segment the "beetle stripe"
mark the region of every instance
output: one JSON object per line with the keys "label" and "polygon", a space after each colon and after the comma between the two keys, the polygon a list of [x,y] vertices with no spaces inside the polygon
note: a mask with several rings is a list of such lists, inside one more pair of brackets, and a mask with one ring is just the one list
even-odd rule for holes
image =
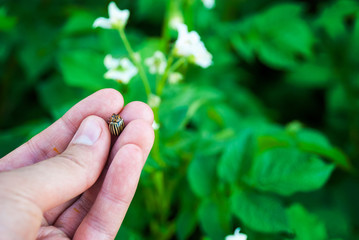
{"label": "beetle stripe", "polygon": [[120,135],[123,130],[125,126],[124,121],[119,115],[113,114],[109,122],[109,129],[111,134],[116,136]]}

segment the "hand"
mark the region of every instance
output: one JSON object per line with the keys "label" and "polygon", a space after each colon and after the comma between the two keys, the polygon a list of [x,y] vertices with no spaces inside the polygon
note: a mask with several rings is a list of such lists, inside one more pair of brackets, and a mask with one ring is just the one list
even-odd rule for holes
{"label": "hand", "polygon": [[[153,144],[154,134],[151,125],[153,121],[153,114],[151,110],[146,104],[139,102],[131,102],[123,108],[123,98],[116,90],[106,89],[97,92],[75,105],[61,118],[48,128],[0,160],[0,239],[114,239],[135,192],[142,168]],[[120,112],[127,126],[111,148],[111,138],[106,121],[112,114]]]}

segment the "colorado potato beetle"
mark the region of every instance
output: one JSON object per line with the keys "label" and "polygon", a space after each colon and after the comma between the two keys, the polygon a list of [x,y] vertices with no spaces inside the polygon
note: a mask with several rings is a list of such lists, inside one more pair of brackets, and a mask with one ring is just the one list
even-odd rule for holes
{"label": "colorado potato beetle", "polygon": [[113,113],[108,122],[109,126],[110,133],[115,136],[119,136],[123,130],[125,126],[124,121],[119,114],[117,114]]}

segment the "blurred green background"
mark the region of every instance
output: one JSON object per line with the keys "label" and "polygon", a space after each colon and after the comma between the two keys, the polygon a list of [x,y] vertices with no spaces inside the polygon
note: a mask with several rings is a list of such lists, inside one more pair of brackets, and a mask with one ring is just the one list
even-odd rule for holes
{"label": "blurred green background", "polygon": [[[157,144],[146,164],[136,195],[118,235],[118,239],[223,239],[238,227],[251,239],[359,239],[359,180],[357,174],[359,151],[359,2],[352,0],[325,1],[235,0],[218,1],[213,9],[206,9],[200,0],[124,0],[116,2],[121,9],[129,9],[131,13],[126,32],[133,47],[144,58],[152,55],[155,50],[160,49],[166,52],[176,38],[176,33],[169,29],[167,24],[172,15],[180,13],[191,30],[197,31],[213,58],[214,64],[207,69],[185,64],[180,70],[185,79],[177,84],[167,84],[161,97],[162,101],[159,110],[160,129],[156,132]],[[1,0],[0,8],[0,157],[5,155],[59,118],[78,101],[99,89],[110,87],[122,92],[127,103],[134,100],[147,101],[140,78],[136,76],[127,86],[104,78],[103,58],[107,54],[126,55],[126,51],[117,32],[91,28],[96,17],[107,16],[108,1],[84,0]],[[154,80],[150,79],[153,88]]]}

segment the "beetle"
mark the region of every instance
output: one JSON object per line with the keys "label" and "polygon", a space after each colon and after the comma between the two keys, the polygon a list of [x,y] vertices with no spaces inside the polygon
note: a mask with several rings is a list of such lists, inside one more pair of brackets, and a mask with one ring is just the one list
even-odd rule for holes
{"label": "beetle", "polygon": [[125,126],[124,121],[119,114],[117,114],[113,113],[108,122],[109,126],[110,133],[115,136],[119,136],[123,130]]}

